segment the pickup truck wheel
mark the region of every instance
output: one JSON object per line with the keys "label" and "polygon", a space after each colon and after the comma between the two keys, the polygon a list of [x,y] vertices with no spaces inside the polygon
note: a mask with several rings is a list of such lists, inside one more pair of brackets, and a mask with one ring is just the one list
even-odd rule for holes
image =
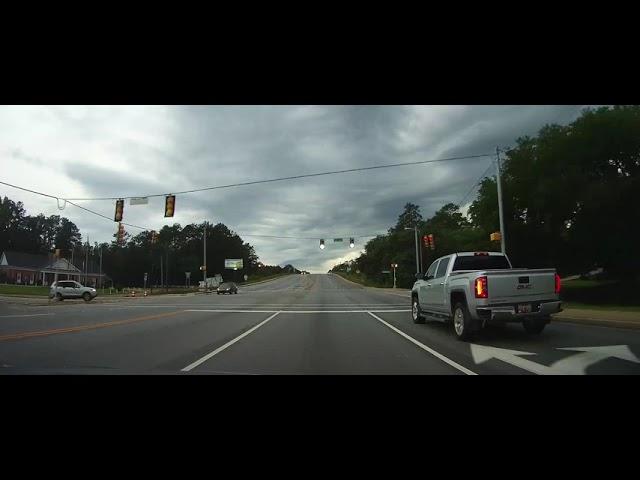
{"label": "pickup truck wheel", "polygon": [[472,334],[472,323],[466,303],[460,302],[455,304],[453,311],[453,322],[455,334],[459,340],[465,341],[470,339]]}
{"label": "pickup truck wheel", "polygon": [[91,297],[90,293],[86,292],[85,292],[82,297],[83,298],[85,302],[87,302],[91,301]]}
{"label": "pickup truck wheel", "polygon": [[544,329],[548,321],[542,319],[526,318],[523,321],[523,326],[526,332],[530,334],[540,334]]}
{"label": "pickup truck wheel", "polygon": [[420,307],[419,302],[417,296],[412,297],[412,319],[414,323],[419,324],[423,324],[425,323],[425,319],[424,317],[420,315]]}

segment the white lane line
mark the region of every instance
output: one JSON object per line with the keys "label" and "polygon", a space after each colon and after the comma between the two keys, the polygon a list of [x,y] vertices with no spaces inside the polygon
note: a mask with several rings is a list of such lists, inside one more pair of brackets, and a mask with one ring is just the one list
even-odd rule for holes
{"label": "white lane line", "polygon": [[283,309],[277,310],[240,310],[218,309],[186,309],[185,312],[207,312],[230,313],[269,313],[304,314],[335,313],[368,313],[372,312],[379,313],[407,313],[411,311],[410,309],[395,310],[393,309],[371,310],[287,310]]}
{"label": "white lane line", "polygon": [[385,325],[389,328],[413,343],[436,357],[467,375],[476,375],[478,374],[468,369],[454,361],[443,355],[434,350],[408,335],[391,325],[384,320],[373,313],[369,311],[368,313],[373,317]]}
{"label": "white lane line", "polygon": [[237,337],[196,361],[181,370],[184,372],[188,372],[211,358],[248,335],[262,326],[278,315],[281,312],[276,312],[263,321]]}
{"label": "white lane line", "polygon": [[6,318],[25,317],[31,317],[42,316],[55,315],[52,313],[46,313],[42,314],[24,314],[12,315],[8,315],[0,316],[0,318]]}

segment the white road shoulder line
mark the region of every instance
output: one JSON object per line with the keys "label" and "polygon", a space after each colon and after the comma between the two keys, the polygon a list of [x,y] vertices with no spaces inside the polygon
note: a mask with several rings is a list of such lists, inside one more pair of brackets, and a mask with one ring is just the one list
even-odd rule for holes
{"label": "white road shoulder line", "polygon": [[392,330],[426,351],[430,353],[436,357],[467,375],[476,375],[478,374],[468,369],[454,361],[448,358],[401,331],[388,323],[370,311],[366,312]]}
{"label": "white road shoulder line", "polygon": [[184,368],[180,371],[188,372],[211,358],[248,335],[262,326],[278,315],[281,312],[276,312],[263,321],[253,327],[242,334],[223,345],[212,352],[208,354]]}
{"label": "white road shoulder line", "polygon": [[55,315],[52,313],[45,313],[41,314],[22,314],[10,315],[6,315],[0,316],[0,318],[8,318],[25,317],[29,317],[44,316]]}

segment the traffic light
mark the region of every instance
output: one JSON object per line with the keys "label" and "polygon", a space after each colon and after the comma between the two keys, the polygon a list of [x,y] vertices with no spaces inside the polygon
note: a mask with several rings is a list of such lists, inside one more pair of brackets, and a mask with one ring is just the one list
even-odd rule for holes
{"label": "traffic light", "polygon": [[501,241],[501,233],[499,232],[495,232],[490,234],[490,240],[493,241]]}
{"label": "traffic light", "polygon": [[175,195],[167,195],[165,201],[165,217],[173,217],[174,215],[175,203]]}
{"label": "traffic light", "polygon": [[324,239],[320,239],[320,249],[324,249],[325,247]]}
{"label": "traffic light", "polygon": [[354,248],[355,245],[354,238],[350,238],[350,248]]}
{"label": "traffic light", "polygon": [[423,238],[423,244],[425,248],[429,248],[429,240],[428,235],[424,235]]}
{"label": "traffic light", "polygon": [[435,250],[434,236],[433,234],[429,234],[427,235],[428,239],[429,247],[431,250]]}
{"label": "traffic light", "polygon": [[124,200],[125,199],[120,199],[116,201],[116,204],[114,220],[116,222],[121,222],[123,218]]}

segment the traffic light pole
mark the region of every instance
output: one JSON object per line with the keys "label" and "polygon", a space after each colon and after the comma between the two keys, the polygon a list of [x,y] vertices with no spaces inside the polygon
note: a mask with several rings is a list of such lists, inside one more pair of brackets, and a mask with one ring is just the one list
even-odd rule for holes
{"label": "traffic light pole", "polygon": [[499,222],[501,238],[501,250],[502,254],[506,254],[506,246],[504,225],[503,208],[502,192],[501,179],[501,169],[500,160],[499,149],[500,148],[496,147],[497,161],[496,160],[497,169],[497,192],[498,200],[499,218]]}

